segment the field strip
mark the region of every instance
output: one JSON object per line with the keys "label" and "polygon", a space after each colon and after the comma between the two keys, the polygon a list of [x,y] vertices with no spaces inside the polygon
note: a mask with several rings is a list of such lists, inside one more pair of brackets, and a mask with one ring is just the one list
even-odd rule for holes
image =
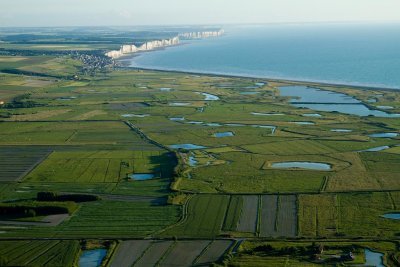
{"label": "field strip", "polygon": [[156,241],[151,244],[151,245],[144,253],[140,259],[132,266],[137,267],[143,267],[156,266],[157,263],[163,256],[174,242],[172,241]]}
{"label": "field strip", "polygon": [[276,234],[276,226],[277,208],[277,204],[278,196],[276,195],[264,195],[260,198],[262,198],[262,205],[261,214],[260,225],[260,236],[263,237],[268,237],[275,236]]}
{"label": "field strip", "polygon": [[195,263],[195,265],[207,266],[215,262],[219,261],[228,249],[232,246],[234,242],[231,240],[214,240],[197,259]]}
{"label": "field strip", "polygon": [[151,244],[151,240],[132,240],[128,241],[124,241],[119,244],[112,260],[110,267],[128,266],[132,266],[142,255]]}
{"label": "field strip", "polygon": [[249,232],[253,233],[256,232],[257,226],[258,216],[258,195],[250,195],[248,196],[243,196],[243,205],[242,210],[237,229],[237,231],[242,232]]}
{"label": "field strip", "polygon": [[184,267],[188,266],[192,266],[195,260],[202,252],[207,246],[211,242],[207,240],[208,241],[178,241],[171,251],[166,256],[160,263],[159,266],[164,267],[180,266]]}
{"label": "field strip", "polygon": [[297,218],[296,199],[296,195],[281,195],[279,204],[280,206],[277,218],[278,222],[278,228],[277,230],[278,236],[291,237],[296,237],[297,233]]}

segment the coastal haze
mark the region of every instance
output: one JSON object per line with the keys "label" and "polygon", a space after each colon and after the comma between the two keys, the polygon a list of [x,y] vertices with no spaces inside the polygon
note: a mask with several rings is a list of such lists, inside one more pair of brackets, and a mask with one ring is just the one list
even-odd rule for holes
{"label": "coastal haze", "polygon": [[318,25],[306,24],[294,24],[231,26],[225,27],[225,33],[223,37],[196,41],[185,41],[178,46],[156,51],[149,53],[137,54],[130,59],[125,59],[124,63],[129,66],[143,68],[234,75],[307,81],[400,89],[400,76],[398,72],[400,65],[400,23],[364,24],[336,23]]}

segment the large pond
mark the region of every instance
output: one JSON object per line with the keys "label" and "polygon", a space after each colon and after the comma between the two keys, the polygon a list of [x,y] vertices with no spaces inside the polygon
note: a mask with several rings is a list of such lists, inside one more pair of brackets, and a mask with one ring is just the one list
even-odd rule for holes
{"label": "large pond", "polygon": [[101,266],[101,264],[104,258],[107,254],[107,250],[105,249],[95,249],[91,250],[85,250],[81,255],[79,261],[79,265],[77,266],[84,267],[96,267]]}
{"label": "large pond", "polygon": [[371,137],[376,138],[393,138],[398,136],[398,133],[377,133],[375,134],[368,135]]}
{"label": "large pond", "polygon": [[198,145],[192,144],[176,144],[168,146],[173,149],[185,149],[189,150],[202,149],[206,148],[206,147]]}
{"label": "large pond", "polygon": [[275,163],[272,163],[271,168],[284,169],[296,168],[300,169],[319,170],[327,171],[331,170],[331,165],[326,163],[310,162],[279,162]]}
{"label": "large pond", "polygon": [[386,267],[385,266],[383,263],[383,254],[378,252],[374,252],[368,249],[365,249],[365,256],[366,262],[365,266]]}
{"label": "large pond", "polygon": [[376,147],[368,149],[361,151],[362,152],[377,152],[385,150],[391,148],[388,146],[378,146],[380,147]]}
{"label": "large pond", "polygon": [[382,217],[384,218],[396,220],[400,220],[400,213],[386,213],[388,214],[384,214]]}
{"label": "large pond", "polygon": [[223,132],[215,133],[214,136],[218,138],[226,137],[230,137],[234,136],[234,133],[230,131],[228,132]]}
{"label": "large pond", "polygon": [[390,117],[400,117],[400,114],[391,114],[383,111],[370,109],[360,101],[345,94],[313,88],[305,86],[283,86],[279,88],[281,96],[293,97],[290,102],[293,106],[321,111],[332,112],[337,112],[354,115],[361,116]]}
{"label": "large pond", "polygon": [[206,98],[203,100],[210,101],[216,101],[221,99],[218,97],[218,96],[207,93],[200,93]]}
{"label": "large pond", "polygon": [[129,179],[130,178],[134,180],[141,181],[153,179],[155,176],[154,174],[148,173],[137,173],[129,175]]}

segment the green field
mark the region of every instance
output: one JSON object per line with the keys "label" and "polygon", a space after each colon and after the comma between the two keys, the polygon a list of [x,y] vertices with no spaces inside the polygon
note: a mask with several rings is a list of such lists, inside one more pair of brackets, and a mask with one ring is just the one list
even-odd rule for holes
{"label": "green field", "polygon": [[[0,57],[0,103],[0,142],[0,207],[37,203],[37,192],[53,192],[57,194],[90,194],[95,200],[85,202],[74,201],[51,204],[73,207],[69,215],[56,225],[48,225],[47,217],[37,215],[30,205],[16,217],[6,213],[0,216],[0,266],[76,266],[81,251],[87,248],[108,247],[108,254],[103,266],[111,266],[116,244],[149,242],[140,254],[138,262],[173,262],[179,257],[189,265],[203,261],[200,254],[217,262],[217,266],[345,266],[365,264],[365,249],[383,253],[383,262],[388,266],[398,266],[400,259],[398,251],[399,221],[381,217],[387,213],[400,213],[400,136],[381,138],[370,135],[380,133],[400,133],[400,120],[395,118],[361,117],[332,112],[318,112],[322,117],[305,117],[314,111],[289,105],[290,98],[280,96],[279,86],[294,84],[287,81],[140,70],[112,66],[103,56],[103,49],[117,49],[121,42],[130,39],[131,33],[120,32],[116,35],[107,31],[94,35],[88,29],[70,36],[36,29],[47,33],[43,36],[33,33],[31,42],[22,44],[17,35],[5,34]],[[362,101],[370,107],[388,105],[394,108],[387,112],[400,112],[400,92],[394,91],[320,85],[321,89],[345,93]],[[274,168],[274,164],[282,162],[308,162],[329,164],[330,170],[318,170],[295,168]],[[153,174],[153,179],[141,181],[129,178],[131,174]],[[324,252],[318,254],[321,262],[314,260],[316,244],[324,244]],[[201,145],[198,149],[172,149],[171,145]],[[350,251],[355,255],[354,261],[336,260]],[[208,101],[201,92],[218,96],[218,100]],[[216,133],[231,132],[233,136],[218,138]],[[368,152],[364,150],[385,146],[383,151]],[[75,40],[82,37],[94,43]],[[295,124],[302,121],[312,122],[307,125]],[[182,255],[186,245],[190,253]],[[233,244],[218,248],[218,244]],[[334,129],[346,129],[340,133]],[[160,32],[156,36],[168,34]]]}

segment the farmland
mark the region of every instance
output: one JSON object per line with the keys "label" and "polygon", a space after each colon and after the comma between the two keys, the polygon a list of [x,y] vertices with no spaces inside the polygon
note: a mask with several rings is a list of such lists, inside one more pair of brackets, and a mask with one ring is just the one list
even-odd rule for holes
{"label": "farmland", "polygon": [[[0,101],[5,101],[0,106],[0,205],[37,204],[38,193],[71,194],[89,195],[92,201],[57,201],[54,205],[75,207],[58,224],[43,225],[44,218],[28,208],[20,218],[5,217],[9,221],[0,224],[0,266],[76,266],[83,250],[100,247],[108,249],[103,266],[207,266],[215,263],[222,266],[323,266],[311,257],[322,243],[326,253],[320,253],[323,260],[354,252],[354,264],[364,264],[365,249],[383,253],[383,261],[388,267],[398,264],[399,221],[382,217],[388,213],[397,215],[400,211],[400,136],[400,124],[398,118],[365,117],[332,112],[317,111],[321,116],[309,117],[312,110],[291,105],[288,97],[282,96],[279,87],[294,84],[288,81],[141,70],[109,66],[91,71],[79,53],[94,52],[87,57],[103,60],[99,49],[115,49],[117,40],[127,38],[123,33],[115,37],[93,37],[98,43],[66,44],[60,36],[59,44],[20,44],[9,35],[10,43],[1,43],[0,47],[16,46],[16,56],[0,55]],[[345,93],[357,98],[369,107],[391,104],[393,113],[400,110],[400,94],[396,91],[320,85],[326,90]],[[326,164],[327,169],[293,167],[275,168],[276,163]],[[206,100],[203,92],[217,96],[219,100]],[[215,134],[229,132],[232,136],[220,138]],[[293,85],[318,86],[300,82]],[[383,133],[392,133],[387,137],[378,137]],[[377,103],[368,103],[372,97]],[[343,260],[336,264],[348,264]],[[81,52],[71,54],[74,49]]]}

